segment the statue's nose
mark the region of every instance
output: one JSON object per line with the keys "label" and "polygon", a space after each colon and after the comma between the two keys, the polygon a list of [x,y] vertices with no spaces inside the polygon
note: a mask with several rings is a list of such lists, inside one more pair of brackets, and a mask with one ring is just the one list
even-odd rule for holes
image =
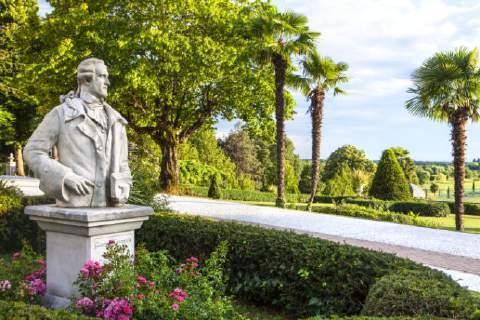
{"label": "statue's nose", "polygon": [[107,77],[105,83],[108,87],[110,84],[110,82],[108,78]]}

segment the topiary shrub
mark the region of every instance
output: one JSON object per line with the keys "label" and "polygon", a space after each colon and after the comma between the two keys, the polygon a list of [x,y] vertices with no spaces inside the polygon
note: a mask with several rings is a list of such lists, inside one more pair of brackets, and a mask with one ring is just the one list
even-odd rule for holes
{"label": "topiary shrub", "polygon": [[409,184],[401,167],[394,153],[391,149],[388,149],[383,152],[382,157],[378,165],[369,193],[373,197],[384,200],[408,200],[412,197]]}
{"label": "topiary shrub", "polygon": [[345,165],[342,165],[332,178],[326,181],[325,186],[322,193],[332,196],[351,196],[356,195],[353,184],[353,178],[351,169]]}
{"label": "topiary shrub", "polygon": [[390,202],[376,199],[360,199],[348,198],[344,200],[344,203],[357,205],[378,210],[389,210],[390,204]]}
{"label": "topiary shrub", "polygon": [[431,270],[424,271],[406,270],[396,274],[387,275],[378,280],[370,289],[362,313],[363,315],[372,316],[410,316],[431,315],[453,319],[474,319],[474,314],[479,304],[470,293],[455,282],[445,274]]}
{"label": "topiary shrub", "polygon": [[220,199],[221,197],[221,192],[219,184],[219,179],[217,175],[212,175],[210,181],[210,186],[208,192],[208,197],[211,198],[216,199]]}

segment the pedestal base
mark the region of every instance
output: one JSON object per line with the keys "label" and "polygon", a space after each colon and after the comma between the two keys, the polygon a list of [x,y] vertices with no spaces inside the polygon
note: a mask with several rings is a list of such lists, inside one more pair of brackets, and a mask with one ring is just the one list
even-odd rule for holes
{"label": "pedestal base", "polygon": [[144,221],[153,213],[153,208],[131,205],[123,207],[95,208],[61,208],[54,205],[39,205],[25,207],[25,214],[29,215],[31,220],[37,221],[41,229],[46,231],[47,247],[46,259],[47,265],[47,294],[44,300],[46,305],[55,308],[65,307],[68,299],[77,293],[73,283],[77,278],[81,267],[89,260],[103,261],[102,256],[109,241],[113,240],[118,243],[126,245],[133,256],[135,247],[134,230],[139,229]]}

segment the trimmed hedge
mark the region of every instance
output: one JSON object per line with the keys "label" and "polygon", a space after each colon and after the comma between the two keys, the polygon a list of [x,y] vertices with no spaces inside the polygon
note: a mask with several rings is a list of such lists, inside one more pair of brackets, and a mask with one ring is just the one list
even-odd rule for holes
{"label": "trimmed hedge", "polygon": [[[466,204],[464,201],[464,210],[465,214],[470,215],[476,215],[480,216],[480,203],[471,203],[467,202]],[[454,202],[438,201],[436,202],[446,204],[449,206],[451,212],[453,213],[454,211]]]}
{"label": "trimmed hedge", "polygon": [[240,298],[259,304],[276,306],[295,316],[303,316],[341,314],[351,315],[360,313],[370,288],[380,277],[406,269],[411,269],[426,272],[427,268],[413,262],[387,254],[335,243],[294,233],[228,222],[221,222],[194,217],[163,213],[152,216],[136,234],[139,243],[143,241],[149,250],[167,250],[179,259],[191,256],[207,257],[222,240],[227,240],[229,244],[228,261],[226,265],[226,274],[229,279],[228,288],[230,292]]}
{"label": "trimmed hedge", "polygon": [[343,201],[346,203],[353,204],[369,208],[377,209],[382,210],[387,210],[395,212],[407,214],[407,213],[412,212],[421,216],[438,217],[446,217],[450,213],[450,209],[448,204],[441,202],[412,201],[386,201],[375,199],[354,199],[348,198]]}
{"label": "trimmed hedge", "polygon": [[[276,202],[276,194],[271,192],[264,192],[247,190],[233,189],[221,189],[222,199],[231,200],[244,201],[267,202]],[[185,195],[201,197],[208,197],[208,193],[209,187],[196,186],[192,185],[181,185],[180,188],[181,193]],[[304,194],[286,194],[286,202],[306,202],[308,199],[308,195]]]}
{"label": "trimmed hedge", "polygon": [[476,300],[472,295],[458,284],[448,280],[452,280],[446,275],[441,273],[430,271],[421,271],[423,272],[409,270],[396,274],[392,274],[384,276],[372,286],[369,293],[362,313],[365,315],[396,316],[402,315],[403,316],[430,315],[432,314],[451,319],[480,319],[480,313],[477,307],[480,308],[480,300]]}
{"label": "trimmed hedge", "polygon": [[0,252],[9,252],[16,251],[22,248],[22,242],[27,241],[36,252],[45,252],[45,233],[39,228],[37,223],[29,219],[27,215],[24,214],[24,207],[30,205],[53,203],[53,200],[47,197],[42,196],[38,197],[32,197],[8,196],[11,202],[0,202],[0,208],[5,208],[4,203],[14,203],[14,206],[10,206],[0,214]]}
{"label": "trimmed hedge", "polygon": [[89,320],[94,318],[77,315],[71,312],[63,310],[50,310],[37,305],[33,305],[27,304],[20,302],[8,301],[4,301],[0,300],[0,320],[69,320]]}
{"label": "trimmed hedge", "polygon": [[318,317],[309,318],[304,320],[382,320],[386,319],[391,320],[435,320],[446,319],[444,318],[440,318],[428,316],[424,317],[378,317],[358,316],[346,317],[336,316],[328,317],[324,317],[316,316]]}
{"label": "trimmed hedge", "polygon": [[351,197],[353,196],[332,196],[323,195],[319,196],[315,196],[313,202],[316,203],[326,203],[328,204],[339,203],[347,199],[355,199]]}
{"label": "trimmed hedge", "polygon": [[344,204],[333,207],[312,208],[313,211],[320,213],[332,214],[344,216],[363,218],[367,219],[390,222],[412,225],[427,227],[438,227],[435,223],[418,219],[415,215],[410,215],[401,213],[397,213],[388,211],[384,211],[366,207],[350,204]]}

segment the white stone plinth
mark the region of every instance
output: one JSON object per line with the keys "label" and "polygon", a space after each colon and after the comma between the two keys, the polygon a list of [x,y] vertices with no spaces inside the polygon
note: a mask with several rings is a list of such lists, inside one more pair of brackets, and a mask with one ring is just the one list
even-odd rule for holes
{"label": "white stone plinth", "polygon": [[68,299],[77,292],[72,283],[77,279],[80,269],[88,259],[102,261],[102,257],[109,239],[127,245],[132,255],[134,254],[134,230],[139,229],[144,221],[153,213],[153,209],[149,207],[130,205],[122,207],[94,208],[63,208],[52,205],[38,205],[25,207],[25,214],[29,215],[31,220],[37,221],[41,229],[46,231],[47,288],[46,303],[51,307],[62,307],[68,304]]}

